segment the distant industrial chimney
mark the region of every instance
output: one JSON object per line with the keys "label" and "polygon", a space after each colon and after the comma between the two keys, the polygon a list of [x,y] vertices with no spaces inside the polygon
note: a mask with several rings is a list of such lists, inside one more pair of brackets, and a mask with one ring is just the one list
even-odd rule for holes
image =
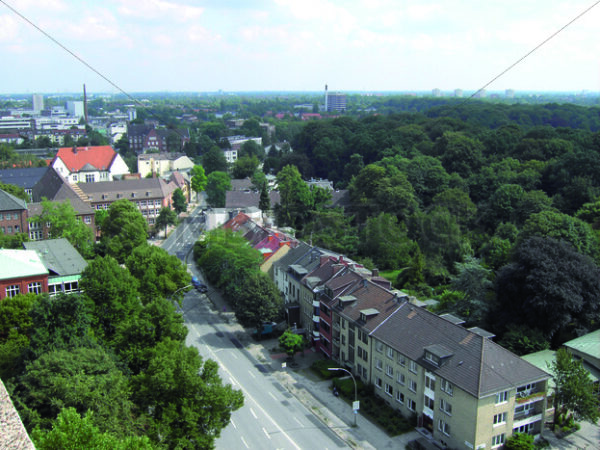
{"label": "distant industrial chimney", "polygon": [[85,124],[87,127],[88,123],[88,113],[87,104],[86,87],[84,83],[83,85],[83,96],[84,116]]}
{"label": "distant industrial chimney", "polygon": [[326,83],[325,88],[325,111],[328,111],[328,87]]}

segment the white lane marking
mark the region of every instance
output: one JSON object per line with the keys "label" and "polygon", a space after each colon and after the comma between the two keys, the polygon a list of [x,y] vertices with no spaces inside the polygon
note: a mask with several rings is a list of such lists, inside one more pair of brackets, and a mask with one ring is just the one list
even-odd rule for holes
{"label": "white lane marking", "polygon": [[267,431],[263,426],[262,428],[263,432],[264,432],[268,439],[272,439],[271,438]]}
{"label": "white lane marking", "polygon": [[299,425],[303,427],[304,426],[300,420],[298,418],[294,417],[294,419]]}
{"label": "white lane marking", "polygon": [[244,444],[246,448],[250,448],[243,437],[241,437],[241,439]]}
{"label": "white lane marking", "polygon": [[[213,351],[207,344],[205,347],[214,357],[213,359],[220,365],[221,369],[225,371],[229,376],[231,378],[235,380],[238,385],[240,385],[240,389],[243,391],[244,395],[248,397],[251,401],[255,403],[257,407],[273,424],[279,431],[282,435],[286,437],[290,442],[297,450],[302,450],[295,442],[279,425],[260,405],[249,392],[248,393],[227,368],[226,368]],[[190,323],[189,326],[193,328],[197,335],[200,336],[200,334],[197,329],[197,326]]]}
{"label": "white lane marking", "polygon": [[269,392],[269,394],[273,399],[277,401],[277,399],[273,393],[271,392]]}
{"label": "white lane marking", "polygon": [[237,428],[237,427],[234,422],[233,419],[230,418],[230,422],[233,426],[236,430]]}
{"label": "white lane marking", "polygon": [[252,372],[253,371],[248,371],[248,372],[253,378],[257,378],[256,377]]}
{"label": "white lane marking", "polygon": [[238,359],[238,357],[235,353],[231,353],[231,357],[232,356],[235,358],[233,359]]}
{"label": "white lane marking", "polygon": [[251,413],[256,420],[257,418],[257,416],[253,409],[251,407],[249,408]]}

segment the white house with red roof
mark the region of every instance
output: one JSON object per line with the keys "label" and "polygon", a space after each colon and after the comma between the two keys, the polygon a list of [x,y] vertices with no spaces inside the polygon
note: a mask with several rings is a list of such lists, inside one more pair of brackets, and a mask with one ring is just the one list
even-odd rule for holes
{"label": "white house with red roof", "polygon": [[91,146],[89,147],[74,147],[60,148],[52,161],[51,166],[70,183],[90,183],[102,181],[111,181],[131,172],[122,157],[110,146]]}

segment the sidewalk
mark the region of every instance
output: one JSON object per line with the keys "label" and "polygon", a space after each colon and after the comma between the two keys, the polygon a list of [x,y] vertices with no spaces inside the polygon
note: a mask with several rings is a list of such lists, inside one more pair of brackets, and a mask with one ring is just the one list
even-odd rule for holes
{"label": "sidewalk", "polygon": [[317,378],[309,369],[313,362],[325,358],[320,354],[311,349],[307,349],[301,354],[297,354],[294,359],[293,369],[288,362],[285,368],[281,367],[287,357],[280,349],[277,339],[266,339],[259,341],[253,340],[237,322],[234,313],[231,312],[218,291],[210,288],[207,295],[220,315],[224,317],[230,325],[234,326],[234,331],[246,350],[260,363],[266,368],[281,385],[293,395],[326,426],[330,429],[351,448],[360,449],[404,449],[408,442],[422,436],[415,431],[391,438],[382,430],[359,413],[357,417],[357,428],[352,427],[354,416],[350,404],[341,398],[333,396],[331,389],[331,380],[323,381]]}

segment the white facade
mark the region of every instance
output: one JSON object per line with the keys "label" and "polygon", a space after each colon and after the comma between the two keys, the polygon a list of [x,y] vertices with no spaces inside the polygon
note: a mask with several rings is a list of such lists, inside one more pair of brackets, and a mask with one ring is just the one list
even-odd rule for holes
{"label": "white facade", "polygon": [[52,167],[70,183],[89,183],[105,181],[111,181],[122,175],[130,173],[127,165],[123,159],[119,154],[116,154],[110,166],[103,170],[100,168],[93,167],[89,164],[85,166],[80,170],[76,172],[71,172],[64,162],[59,158],[55,158]]}

